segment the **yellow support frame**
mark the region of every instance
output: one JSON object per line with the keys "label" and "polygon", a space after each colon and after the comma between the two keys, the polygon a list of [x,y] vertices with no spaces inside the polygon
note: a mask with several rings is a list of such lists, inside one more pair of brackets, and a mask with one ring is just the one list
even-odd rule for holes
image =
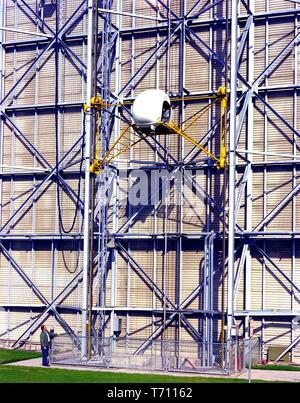
{"label": "yellow support frame", "polygon": [[[225,169],[226,165],[227,155],[227,87],[220,87],[215,95],[199,97],[191,97],[191,99],[213,99],[213,101],[202,110],[193,118],[191,123],[183,130],[176,126],[174,122],[162,122],[159,124],[168,130],[168,134],[174,133],[179,135],[199,149],[214,160],[218,169]],[[210,109],[220,100],[220,155],[218,157],[202,146],[185,132]],[[102,159],[99,158],[100,154],[99,144],[96,144],[96,158],[90,168],[91,173],[97,175],[101,172],[103,165],[107,164],[111,161],[130,149],[147,137],[155,135],[155,133],[147,134],[132,142],[125,135],[131,127],[140,137],[141,135],[136,129],[134,125],[128,125],[128,126],[112,145]],[[101,97],[93,97],[89,106],[84,103],[84,112],[87,113],[89,109],[94,109],[98,110],[105,109],[111,106],[119,106],[123,104],[106,104]],[[98,124],[97,137],[100,137],[100,114],[98,114]],[[112,153],[120,143],[124,147],[115,153]],[[130,143],[126,145],[120,140],[125,139]],[[181,98],[175,98],[175,100],[181,100]],[[187,96],[185,100],[190,99]]]}

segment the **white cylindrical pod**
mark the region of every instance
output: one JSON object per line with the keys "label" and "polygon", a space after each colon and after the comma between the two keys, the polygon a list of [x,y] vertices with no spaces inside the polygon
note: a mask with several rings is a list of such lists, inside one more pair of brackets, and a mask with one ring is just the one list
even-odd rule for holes
{"label": "white cylindrical pod", "polygon": [[171,119],[171,104],[169,96],[165,92],[161,90],[147,90],[138,95],[134,102],[132,112],[134,120],[137,126],[144,128],[149,128],[152,126],[157,126],[164,122],[169,122]]}

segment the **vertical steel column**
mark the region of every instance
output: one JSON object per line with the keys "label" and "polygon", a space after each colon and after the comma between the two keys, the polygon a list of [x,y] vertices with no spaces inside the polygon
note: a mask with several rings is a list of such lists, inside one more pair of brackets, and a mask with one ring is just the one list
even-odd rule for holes
{"label": "vertical steel column", "polygon": [[[184,91],[186,83],[186,7],[186,0],[181,0],[180,5],[181,10],[182,26],[180,40],[179,60],[180,66],[180,88],[179,88],[181,99],[180,109],[181,121],[185,122],[185,98],[184,100],[185,93]],[[176,260],[175,289],[176,289],[175,294],[176,298],[175,302],[176,308],[180,307],[182,293],[183,263],[183,241],[181,236],[177,240]],[[180,180],[179,187],[180,191],[179,194],[180,200],[176,195],[176,200],[178,204],[177,208],[179,220],[177,222],[176,232],[181,234],[183,231],[183,227],[184,207],[183,209],[185,190],[185,185],[184,181],[185,175],[185,171],[184,166],[180,168]],[[180,353],[181,331],[181,320],[180,315],[177,315],[178,322],[177,323],[177,327],[175,333],[175,339],[178,343],[176,345],[178,350],[177,351],[178,357]],[[179,155],[179,161],[182,162],[184,158],[184,144],[180,135],[178,139]],[[176,191],[178,192],[178,187]]]}
{"label": "vertical steel column", "polygon": [[235,267],[235,255],[234,251],[235,247],[235,230],[236,218],[235,214],[236,194],[236,151],[237,115],[237,87],[238,83],[237,78],[238,67],[237,62],[238,21],[238,10],[239,0],[232,0],[231,31],[231,63],[230,102],[230,120],[229,143],[229,214],[228,237],[228,274],[227,278],[228,282],[227,301],[227,341],[231,341],[231,333],[233,314],[234,275]]}
{"label": "vertical steel column", "polygon": [[[5,52],[3,47],[3,43],[5,39],[5,33],[2,29],[0,32],[0,41],[1,45],[0,52],[0,95],[2,100],[4,96],[4,85],[5,69],[4,71],[5,65]],[[4,123],[2,119],[0,121],[0,173],[3,172],[3,161],[4,151],[3,147],[4,131]],[[6,0],[0,2],[0,25],[5,27],[6,23],[5,19],[6,9]],[[2,226],[3,202],[3,185],[2,176],[0,176],[0,225]],[[7,314],[6,323],[8,330],[9,328],[9,314]],[[8,280],[9,291],[10,289],[10,284],[9,286],[10,278]],[[9,334],[6,335],[9,337]]]}
{"label": "vertical steel column", "polygon": [[[117,13],[115,23],[118,31],[115,40],[115,91],[117,95],[120,92],[121,88],[121,36],[120,32],[122,27],[122,18],[120,14]],[[112,194],[112,229],[113,233],[117,233],[118,223],[118,174],[114,172],[114,176],[112,180],[113,191]],[[115,307],[117,303],[118,285],[117,277],[118,273],[117,256],[115,247],[111,252],[112,254],[112,275],[111,298],[112,307]],[[114,310],[111,311],[111,336],[114,336],[115,324],[118,319]],[[114,141],[116,141],[121,129],[120,119],[116,118],[115,123],[116,130],[114,136]],[[116,11],[121,14],[122,8],[122,0],[117,0],[116,5]],[[107,88],[109,88],[110,71],[110,67],[108,64],[106,67],[108,71],[106,72]],[[107,45],[113,46],[111,32],[110,33]],[[120,117],[120,113],[116,109],[116,117]],[[110,16],[107,24],[111,25]],[[112,8],[111,2],[106,5]],[[109,132],[107,132],[107,136],[109,136]],[[107,216],[105,220],[109,220]],[[127,246],[130,247],[130,242]],[[108,232],[107,227],[106,230]]]}
{"label": "vertical steel column", "polygon": [[[87,343],[88,299],[88,295],[90,264],[90,241],[91,193],[91,186],[90,167],[92,163],[92,150],[93,126],[92,115],[88,114],[87,113],[86,120],[85,158],[86,162],[85,169],[85,190],[84,221],[84,231],[83,254],[83,279],[82,302],[82,348],[81,353],[83,359],[87,356]],[[89,106],[93,91],[93,82],[94,74],[93,70],[94,62],[93,58],[94,40],[94,0],[88,0],[88,10],[87,55],[87,70],[86,93],[86,102]]]}
{"label": "vertical steel column", "polygon": [[[291,247],[292,251],[292,282],[295,282],[296,278],[296,265],[297,261],[296,254],[296,241],[294,236],[293,238]],[[294,102],[293,109],[293,127],[297,129],[298,119],[297,113],[298,107],[298,93],[297,89],[294,90],[293,101]],[[296,196],[294,196],[292,202],[292,230],[294,233],[297,229],[296,219],[297,215],[297,209]],[[298,65],[299,61],[298,54],[298,48],[299,47],[295,46],[294,67],[294,84],[297,85],[298,81]],[[297,303],[295,296],[295,291],[292,285],[291,292],[291,310],[294,310]],[[297,136],[293,132],[293,155],[297,156],[298,141]],[[297,184],[297,166],[295,162],[293,165],[293,182],[292,186],[295,188]],[[295,15],[295,19],[294,28],[295,29],[294,36],[297,36],[299,32],[299,20],[297,15]],[[295,323],[294,318],[291,322],[291,343],[295,338]],[[291,353],[291,359],[293,363],[294,357],[294,353],[292,348]],[[297,159],[294,157],[294,161]]]}
{"label": "vertical steel column", "polygon": [[[5,32],[2,30],[0,30],[0,42],[1,46],[0,51],[0,96],[2,100],[4,96],[4,75],[5,77],[4,68],[5,63],[4,58],[5,54],[4,49],[2,44],[3,44],[5,37]],[[0,122],[0,173],[3,172],[3,157],[4,151],[3,146],[4,128],[4,124],[2,119]],[[0,1],[0,26],[5,26],[5,13],[6,1]],[[2,208],[3,210],[2,203],[3,199],[2,182],[2,176],[0,176],[0,224],[2,227]]]}
{"label": "vertical steel column", "polygon": [[[253,175],[252,168],[253,154],[251,153],[253,150],[253,130],[254,106],[251,98],[248,105],[247,137],[247,148],[250,152],[247,156],[250,167],[247,178],[246,193],[246,230],[251,232],[252,228],[252,189]],[[244,306],[246,310],[251,310],[251,268],[252,262],[251,249],[249,246],[246,253],[245,268],[245,304]],[[254,81],[254,20],[252,20],[249,30],[248,37],[248,50],[247,54],[248,64],[248,82],[251,83]],[[254,14],[255,0],[249,0],[249,9]],[[245,329],[245,337],[249,337],[249,324],[246,318]]]}
{"label": "vertical steel column", "polygon": [[[264,155],[263,178],[263,217],[266,217],[267,213],[267,154]],[[265,256],[263,256],[262,269],[262,302],[261,309],[264,310],[266,303],[266,295],[265,291],[266,287],[266,275],[267,273]],[[266,20],[265,39],[265,56],[264,60],[265,64],[265,69],[269,64],[269,48],[270,44],[269,27],[269,19]],[[267,153],[268,145],[268,129],[269,113],[265,104],[264,106],[264,148],[264,152]],[[266,330],[265,322],[266,322],[264,317],[262,320],[262,332],[261,332],[263,355],[265,352],[265,328]],[[267,0],[266,3],[266,12],[269,13],[270,12],[269,1]],[[265,84],[267,88],[269,85],[269,79],[267,74],[265,80]],[[264,97],[265,100],[268,101],[268,93],[266,90]],[[266,251],[266,239],[263,242],[263,250]],[[266,232],[266,226],[265,223],[262,230]]]}

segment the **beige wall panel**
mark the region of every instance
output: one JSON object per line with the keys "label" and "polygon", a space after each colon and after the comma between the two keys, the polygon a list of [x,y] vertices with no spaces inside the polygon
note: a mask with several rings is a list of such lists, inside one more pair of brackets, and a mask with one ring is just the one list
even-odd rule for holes
{"label": "beige wall panel", "polygon": [[258,171],[253,176],[253,184],[252,191],[253,199],[252,206],[253,210],[252,223],[252,227],[254,228],[262,221],[263,217],[263,208],[264,182],[263,173]]}
{"label": "beige wall panel", "polygon": [[13,142],[13,138],[11,128],[5,124],[4,126],[3,133],[3,143],[2,141],[3,149],[3,164],[4,164],[9,167],[8,168],[4,168],[4,171],[10,171],[10,168],[12,164],[12,154],[13,148],[12,146]]}
{"label": "beige wall panel", "polygon": [[[131,268],[130,281],[130,303],[132,307],[148,307],[152,305],[152,291],[139,276],[137,273],[140,273],[143,279],[143,275],[139,271],[139,269],[136,270]],[[131,254],[141,267],[148,275],[151,278],[153,278],[153,255],[152,251],[135,250],[131,250]],[[134,247],[138,247],[138,243],[136,243]]]}
{"label": "beige wall panel", "polygon": [[[134,8],[135,2],[131,0],[123,0],[122,3],[122,10],[125,11],[125,9],[127,13],[132,13],[134,12]],[[121,16],[122,22],[122,27],[123,29],[132,27],[133,21],[132,17],[128,16]]]}
{"label": "beige wall panel", "polygon": [[[133,147],[131,151],[130,158],[134,160],[151,161],[155,161],[155,148],[154,143],[152,139],[148,139],[146,140],[141,142],[137,144]],[[136,139],[136,135],[134,139],[135,141]],[[123,156],[126,158],[126,155]]]}
{"label": "beige wall panel", "polygon": [[51,286],[49,287],[52,283],[52,273],[51,254],[51,250],[44,248],[40,246],[36,246],[35,256],[35,260],[34,273],[33,279],[35,283],[48,301],[51,300]]}
{"label": "beige wall panel", "polygon": [[[62,3],[60,8],[61,12],[61,22],[62,24],[66,22],[73,14],[76,10],[81,4],[82,2],[81,0],[77,0],[71,1],[64,0]],[[81,19],[72,30],[70,33],[73,35],[79,35],[83,33],[84,27],[84,23]]]}
{"label": "beige wall panel", "polygon": [[[124,39],[123,41],[122,39],[121,50],[121,88],[123,88],[127,83],[132,76],[132,63],[135,63],[132,59],[132,40],[130,39]],[[112,78],[112,82],[114,81]],[[126,94],[128,91],[127,89]]]}
{"label": "beige wall panel", "polygon": [[195,175],[190,171],[189,172],[193,179],[193,183],[188,185],[184,186],[183,199],[182,213],[183,219],[183,232],[191,233],[196,232],[200,233],[206,230],[206,213],[205,196],[204,192],[206,191],[206,179],[202,171],[197,171]]}
{"label": "beige wall panel", "polygon": [[[300,288],[300,271],[298,270],[300,263],[300,245],[299,240],[296,240],[295,243],[295,261],[294,280],[295,284]],[[294,289],[293,306],[295,310],[300,310],[300,293],[295,290]]]}
{"label": "beige wall panel", "polygon": [[[31,192],[31,184],[19,182],[10,183],[6,181],[3,185],[3,190],[2,213],[2,222],[4,226],[7,221],[13,214],[21,204],[27,198],[29,190]],[[21,216],[17,216],[5,229],[4,232],[8,232],[11,227],[16,229],[12,232],[22,233],[22,234],[30,228],[31,228],[32,219],[32,215],[30,211],[28,211],[24,218],[24,222],[20,221],[19,225],[18,223]],[[31,206],[28,204],[27,209]],[[26,208],[23,212],[23,215],[26,210]]]}
{"label": "beige wall panel", "polygon": [[[23,234],[29,230],[31,232],[33,220],[32,206],[33,205],[29,203],[26,208],[24,208],[20,214],[12,221],[13,226],[11,231],[16,234]],[[32,188],[26,184],[24,190],[18,190],[17,183],[14,183],[14,195],[13,208],[13,212],[16,212],[17,210],[27,198],[29,193],[32,191]]]}
{"label": "beige wall panel", "polygon": [[[209,56],[208,52],[204,46],[197,40],[191,35],[191,39],[188,43],[186,47],[186,62],[188,67],[186,71],[186,85],[189,91],[200,92],[204,92],[209,90],[209,79],[208,81],[209,73]],[[209,43],[209,31],[207,30],[196,31],[197,34],[205,43]]]}
{"label": "beige wall panel", "polygon": [[[150,89],[156,88],[156,70],[155,68],[156,58],[152,57],[146,65],[142,70],[137,76],[134,81],[135,85],[135,93],[138,94],[143,91]],[[135,73],[144,64],[154,51],[156,48],[156,43],[154,39],[150,37],[143,38],[137,37],[135,41],[135,46],[134,50],[135,52],[135,61],[134,65],[135,69]]]}
{"label": "beige wall panel", "polygon": [[[282,122],[272,114],[268,114],[267,151],[270,153],[274,153],[285,154],[289,155],[293,154],[293,132]],[[269,99],[270,105],[293,127],[293,100],[292,96],[280,96],[278,97],[273,97]],[[280,160],[281,158],[277,156],[268,156],[268,160],[272,161]]]}
{"label": "beige wall panel", "polygon": [[[19,85],[15,92],[15,96],[17,97],[16,102],[17,105],[31,105],[35,103],[35,96],[36,78],[34,70],[33,73],[30,73],[26,82]],[[34,60],[36,56],[36,52],[34,48],[28,49],[30,50],[25,49],[21,51],[16,52],[16,64],[15,81],[19,80]]]}
{"label": "beige wall panel", "polygon": [[[288,23],[271,23],[269,27],[269,63],[287,46],[294,37],[294,25],[293,21]],[[292,84],[294,81],[294,61],[293,52],[291,49],[290,53],[287,53],[280,64],[269,77],[269,85],[282,85],[282,81],[286,84]]]}
{"label": "beige wall panel", "polygon": [[129,316],[129,335],[130,335],[132,339],[141,339],[141,343],[137,345],[137,347],[141,344],[142,344],[142,340],[150,336],[155,328],[152,331],[152,319],[150,318],[137,317]]}
{"label": "beige wall panel", "polygon": [[[106,280],[106,294],[105,292],[106,298],[106,305],[107,307],[111,307],[112,306],[111,301],[111,285],[112,271],[110,270],[108,270]],[[119,256],[117,261],[119,262]]]}
{"label": "beige wall panel", "polygon": [[[223,72],[224,68],[220,61],[215,58],[213,58],[212,63],[212,90],[216,90],[217,89],[222,85],[223,85]],[[222,60],[222,58],[224,47],[224,43],[223,30],[217,27],[215,28],[216,27],[212,28],[212,33],[213,49],[219,56]]]}
{"label": "beige wall panel", "polygon": [[[176,255],[176,250],[170,250],[168,251],[167,260],[167,269],[164,274],[163,276],[165,283],[166,292],[166,296],[170,299],[171,302],[175,303],[176,295],[176,280],[177,282],[176,267],[177,262]],[[172,245],[168,246],[173,249]]]}
{"label": "beige wall panel", "polygon": [[264,309],[264,299],[262,291],[264,289],[263,280],[263,268],[261,256],[259,254],[252,252],[253,260],[252,258],[251,279],[251,309],[256,310],[254,309],[259,310]]}
{"label": "beige wall panel", "polygon": [[[198,284],[201,284],[203,280],[203,250],[192,251],[194,250],[185,250],[182,254],[182,265],[183,269],[181,277],[181,303],[194,291]],[[202,309],[199,305],[202,300],[201,297],[195,299],[189,307],[195,309]]]}
{"label": "beige wall panel", "polygon": [[125,262],[123,260],[123,266],[121,260],[119,260],[119,262],[117,272],[117,289],[116,302],[116,306],[121,307],[128,306],[127,300],[127,296],[129,284],[128,273],[128,269]]}
{"label": "beige wall panel", "polygon": [[38,118],[38,134],[37,147],[43,155],[46,160],[53,166],[55,165],[55,159],[56,161],[55,154],[55,116],[48,112],[40,112]]}
{"label": "beige wall panel", "polygon": [[[7,51],[5,55],[5,59],[4,86],[3,84],[4,90],[4,94],[7,95],[8,93],[12,88],[14,84],[15,80],[14,68],[16,56],[16,53],[13,51]],[[11,100],[12,96],[9,96],[8,100]]]}
{"label": "beige wall panel", "polygon": [[9,332],[7,331],[8,327],[8,314],[5,312],[0,312],[0,338],[3,339],[7,339],[9,336]]}
{"label": "beige wall panel", "polygon": [[[15,18],[17,6],[14,4],[12,0],[9,0],[7,3],[6,14],[5,12],[6,22],[6,26],[9,28],[14,28],[15,26]],[[12,32],[6,32],[5,37],[7,41],[15,40],[17,34]]]}
{"label": "beige wall panel", "polygon": [[53,104],[55,101],[55,56],[53,51],[51,49],[50,53],[48,52],[44,55],[40,63],[39,74],[38,90],[39,98],[39,103],[44,104]]}
{"label": "beige wall panel", "polygon": [[[69,55],[67,56],[61,56],[60,63],[61,63],[60,74],[60,85],[61,101],[66,103],[71,102],[81,102],[83,101],[82,97],[83,87],[82,77],[80,75],[82,71],[82,66],[72,57],[71,59]],[[71,46],[70,48],[75,55],[82,60],[83,58],[83,48],[81,44],[76,46]]]}
{"label": "beige wall panel", "polygon": [[[244,295],[245,290],[244,277],[245,273],[245,269],[243,267],[242,270],[240,277],[239,286],[237,290],[236,297],[236,304],[235,306],[236,310],[243,310],[244,308],[244,299],[245,293]],[[238,262],[236,267],[238,267],[239,261]]]}
{"label": "beige wall panel", "polygon": [[[245,227],[246,203],[246,198],[244,194],[243,194],[240,205],[240,207],[237,220],[237,226],[238,224],[241,228]],[[243,182],[243,178],[244,170],[242,171],[237,173],[237,181],[239,185],[238,188],[238,195],[240,194],[241,188]]]}
{"label": "beige wall panel", "polygon": [[4,225],[10,217],[11,216],[12,208],[10,200],[11,196],[11,186],[10,182],[3,182],[2,185],[2,197],[1,216],[1,224]]}
{"label": "beige wall panel", "polygon": [[255,38],[254,59],[254,77],[257,78],[263,71],[266,67],[266,45],[265,47],[266,40],[266,26],[262,23],[258,23],[255,28]]}
{"label": "beige wall panel", "polygon": [[[268,148],[267,144],[268,144],[265,138],[265,115],[266,111],[264,110],[264,106],[257,100],[254,107],[254,123],[253,128],[254,126],[253,141],[253,150],[258,153],[262,153],[266,152]],[[261,162],[268,158],[262,154],[253,154],[253,162]]]}
{"label": "beige wall panel", "polygon": [[[265,280],[266,284],[264,288],[265,294],[265,309],[284,309],[288,310],[291,309],[291,284],[268,262],[266,262]],[[291,274],[292,270],[291,265],[291,250],[289,246],[284,247],[279,241],[272,245],[272,250],[267,251],[270,256],[287,277],[291,278]]]}
{"label": "beige wall panel", "polygon": [[[278,0],[274,1],[270,0],[268,3],[270,12],[271,11],[275,11],[287,9],[292,9],[296,7],[296,5],[292,3],[288,2],[287,2],[284,0]],[[258,3],[261,1],[257,0],[255,1]]]}
{"label": "beige wall panel", "polygon": [[[74,144],[77,140],[82,134],[83,128],[83,119],[78,109],[68,109],[63,110],[60,116],[60,121],[61,141],[60,145],[61,149],[61,157],[69,151],[69,150]],[[79,148],[80,150],[81,142],[75,150],[70,153],[68,158],[64,163],[68,162],[71,158],[77,154],[77,155],[76,161],[80,156],[78,153]],[[53,145],[55,146],[55,142]]]}
{"label": "beige wall panel", "polygon": [[[34,158],[30,150],[28,145],[24,145],[24,141],[20,135],[15,131],[16,135],[15,134],[16,139],[14,145],[15,165],[31,167],[35,166],[34,165]],[[35,119],[34,115],[20,113],[16,118],[14,122],[18,129],[24,134],[25,134],[27,139],[33,144],[35,144]]]}
{"label": "beige wall panel", "polygon": [[271,322],[267,322],[265,326],[265,338],[266,342],[270,345],[279,346],[285,346],[287,347],[291,342],[290,332],[291,326],[289,323],[281,322],[276,322],[276,320],[275,320]]}
{"label": "beige wall panel", "polygon": [[[200,19],[198,20],[205,20],[209,19],[211,15],[211,11],[202,12],[200,11],[208,5],[208,3],[200,3],[200,6],[194,7],[196,3],[196,1],[194,0],[187,0],[186,3],[186,10],[189,14],[191,16],[195,16],[199,13],[201,12],[201,13],[198,18]],[[216,11],[216,15],[218,12],[219,11]]]}
{"label": "beige wall panel", "polygon": [[[157,13],[156,9],[157,5],[153,2],[147,3],[143,1],[137,1],[135,0],[132,4],[132,11],[130,12],[133,12],[138,15],[142,15],[153,18],[157,18]],[[145,27],[149,26],[149,23],[154,26],[156,25],[155,21],[151,21],[143,18],[136,18],[135,21],[135,26],[138,27]],[[122,9],[125,9],[126,4],[124,4]],[[172,11],[173,9],[173,3],[172,5]],[[131,26],[132,24],[133,20],[132,22],[131,20]]]}
{"label": "beige wall panel", "polygon": [[[6,18],[7,24],[6,24],[9,28],[13,28],[26,31],[36,32],[36,27],[32,19],[25,14],[19,6],[14,4],[14,1],[8,0],[7,3]],[[25,40],[32,39],[31,35],[20,33],[6,32],[6,40]],[[35,10],[36,4],[35,0],[28,0],[27,3],[31,8]],[[15,24],[15,19],[17,23]]]}
{"label": "beige wall panel", "polygon": [[[32,292],[25,282],[17,272],[12,265],[11,271],[11,275],[10,280],[14,287],[14,291],[10,293],[10,298],[9,302],[12,304],[29,304],[32,302],[33,294]],[[23,248],[20,244],[14,243],[14,248],[16,249],[11,250],[11,254],[18,264],[26,274],[30,278],[32,278],[33,269],[32,268],[32,250],[28,247]]]}
{"label": "beige wall panel", "polygon": [[[183,127],[191,138],[198,142],[200,142],[207,132],[208,130],[209,116],[208,112],[197,114],[209,104],[205,101],[198,101],[188,104],[185,108],[185,119],[186,123]],[[194,151],[191,157],[195,154],[196,150],[194,145],[186,140],[183,140],[184,154],[185,155],[189,154],[193,149]],[[197,157],[197,159],[205,158],[207,156],[202,151]],[[201,142],[201,145],[207,147],[207,142]],[[194,91],[202,91],[199,87]],[[214,152],[220,150],[213,150]]]}
{"label": "beige wall panel", "polygon": [[[292,183],[291,172],[287,171],[286,173],[282,168],[277,170],[273,169],[267,176],[267,213],[271,212],[292,190]],[[293,203],[289,202],[282,211],[280,211],[268,225],[268,230],[273,231],[284,230],[288,231],[292,229],[292,204]]]}
{"label": "beige wall panel", "polygon": [[119,228],[127,222],[128,212],[128,207],[127,203],[128,203],[127,199],[128,189],[129,184],[127,179],[126,179],[124,174],[119,180],[119,197],[118,218],[118,224]]}
{"label": "beige wall panel", "polygon": [[[0,316],[1,318],[3,314],[4,320],[3,319],[4,324],[5,322],[9,324],[9,329],[13,330],[9,333],[9,338],[12,340],[16,340],[26,329],[26,325],[21,326],[24,322],[30,318],[30,315],[26,313],[25,315],[23,312],[15,312],[3,313],[1,312]],[[2,337],[6,339],[6,335]],[[3,332],[6,331],[4,327]],[[2,330],[1,328],[1,332],[2,334]],[[28,323],[27,326],[28,328]]]}
{"label": "beige wall panel", "polygon": [[56,193],[55,186],[52,184],[50,188],[44,193],[41,196],[37,201],[35,205],[36,215],[36,222],[35,224],[37,232],[47,234],[55,233],[56,227],[56,222],[54,214],[56,210]]}

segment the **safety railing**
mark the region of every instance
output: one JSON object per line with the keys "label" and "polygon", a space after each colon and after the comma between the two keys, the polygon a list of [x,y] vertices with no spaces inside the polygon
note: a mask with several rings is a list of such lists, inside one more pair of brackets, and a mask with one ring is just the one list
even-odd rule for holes
{"label": "safety railing", "polygon": [[[51,353],[51,359],[52,363],[71,365],[87,365],[100,367],[134,369],[149,371],[208,372],[217,374],[222,373],[228,374],[244,371],[249,358],[247,341],[241,340],[237,340],[226,344],[223,349],[221,343],[207,343],[191,341],[155,340],[150,343],[143,349],[146,340],[126,338],[115,338],[113,337],[101,339],[92,336],[90,350],[87,356],[82,356],[80,345],[86,341],[81,338],[81,343],[75,345],[73,341],[66,335],[56,337],[53,341],[53,345]],[[256,342],[252,341],[252,353],[258,360],[259,354],[259,341]]]}

